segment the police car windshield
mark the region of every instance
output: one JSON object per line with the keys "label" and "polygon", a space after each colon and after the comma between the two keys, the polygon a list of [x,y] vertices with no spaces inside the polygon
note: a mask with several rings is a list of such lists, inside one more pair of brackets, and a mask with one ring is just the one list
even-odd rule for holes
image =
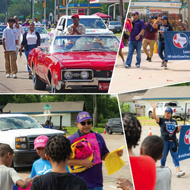
{"label": "police car windshield", "polygon": [[33,119],[29,117],[24,116],[20,117],[12,116],[14,117],[10,117],[2,118],[0,120],[0,130],[2,131],[13,130],[20,129],[37,128],[42,128],[42,126],[37,122]]}
{"label": "police car windshield", "polygon": [[[80,18],[79,23],[83,24],[86,28],[87,29],[106,29],[106,27],[104,23],[101,18]],[[67,26],[67,27],[72,24],[73,24],[72,19],[68,19]]]}
{"label": "police car windshield", "polygon": [[121,25],[120,22],[116,21],[112,21],[114,22],[110,22],[110,25]]}

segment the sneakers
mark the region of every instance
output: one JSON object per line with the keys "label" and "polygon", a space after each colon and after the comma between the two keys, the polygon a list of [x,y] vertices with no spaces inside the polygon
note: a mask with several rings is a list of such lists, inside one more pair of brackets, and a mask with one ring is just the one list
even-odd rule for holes
{"label": "sneakers", "polygon": [[[29,79],[32,79],[33,77],[32,73],[29,73]],[[117,65],[116,64],[116,66],[117,66]]]}
{"label": "sneakers", "polygon": [[148,61],[151,62],[151,58],[150,57]]}
{"label": "sneakers", "polygon": [[149,57],[148,55],[146,60],[149,61]]}
{"label": "sneakers", "polygon": [[175,175],[179,178],[185,175],[185,172],[184,172],[180,170],[180,171]]}
{"label": "sneakers", "polygon": [[164,69],[167,70],[167,65],[164,65]]}
{"label": "sneakers", "polygon": [[129,68],[130,66],[129,65],[125,65],[125,68]]}
{"label": "sneakers", "polygon": [[126,65],[126,63],[127,62],[123,61],[124,68]]}
{"label": "sneakers", "polygon": [[11,77],[10,74],[6,74],[6,78],[10,78]]}
{"label": "sneakers", "polygon": [[141,66],[137,64],[136,67],[139,68]]}
{"label": "sneakers", "polygon": [[17,76],[16,74],[13,74],[13,77],[14,79],[18,77]]}
{"label": "sneakers", "polygon": [[162,68],[164,65],[164,61],[162,61],[161,66]]}

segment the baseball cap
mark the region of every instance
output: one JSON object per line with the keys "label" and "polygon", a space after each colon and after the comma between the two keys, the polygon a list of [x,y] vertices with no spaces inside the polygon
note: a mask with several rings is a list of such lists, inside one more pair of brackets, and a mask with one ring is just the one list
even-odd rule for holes
{"label": "baseball cap", "polygon": [[181,19],[179,19],[178,22],[181,22]]}
{"label": "baseball cap", "polygon": [[135,11],[131,14],[134,14],[139,15],[139,12]]}
{"label": "baseball cap", "polygon": [[34,150],[37,148],[41,147],[45,148],[47,142],[49,138],[48,137],[44,135],[41,135],[37,137],[34,141]]}
{"label": "baseball cap", "polygon": [[162,16],[161,20],[168,20],[168,18],[165,14],[164,16]]}
{"label": "baseball cap", "polygon": [[169,114],[173,114],[173,112],[172,108],[168,107],[167,107],[165,111],[166,112],[171,113]]}
{"label": "baseball cap", "polygon": [[92,119],[91,115],[87,112],[80,112],[77,117],[77,122],[79,123],[88,119],[91,119],[92,121]]}
{"label": "baseball cap", "polygon": [[73,18],[78,18],[79,20],[79,15],[78,14],[74,14],[70,17]]}
{"label": "baseball cap", "polygon": [[154,17],[153,16],[149,16],[149,19],[154,19]]}

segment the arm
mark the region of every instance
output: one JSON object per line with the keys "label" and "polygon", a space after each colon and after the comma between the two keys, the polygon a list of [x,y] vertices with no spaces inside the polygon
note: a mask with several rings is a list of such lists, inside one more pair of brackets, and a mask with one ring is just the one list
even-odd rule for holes
{"label": "arm", "polygon": [[133,190],[133,186],[132,182],[127,179],[121,178],[115,178],[119,181],[115,183],[118,184],[117,188],[120,188],[124,190]]}
{"label": "arm", "polygon": [[40,46],[41,42],[40,34],[37,32],[36,31],[37,39],[37,47]]}
{"label": "arm", "polygon": [[16,184],[17,186],[23,188],[21,189],[26,189],[29,185],[30,183],[28,181],[24,181],[21,179],[17,181]]}
{"label": "arm", "polygon": [[71,166],[84,166],[85,168],[89,168],[93,167],[94,163],[93,163],[88,159],[90,158],[87,158],[82,160],[76,159],[72,159],[68,160],[68,165]]}
{"label": "arm", "polygon": [[157,104],[155,102],[151,102],[151,103],[153,110],[153,117],[156,121],[158,124],[160,120],[159,118],[156,114],[156,108]]}
{"label": "arm", "polygon": [[181,125],[179,125],[177,129],[176,133],[179,133],[181,130]]}
{"label": "arm", "polygon": [[160,17],[153,23],[152,27],[156,29],[158,29],[158,22],[160,22]]}
{"label": "arm", "polygon": [[6,53],[5,40],[5,38],[3,38],[2,43],[4,50],[5,54]]}

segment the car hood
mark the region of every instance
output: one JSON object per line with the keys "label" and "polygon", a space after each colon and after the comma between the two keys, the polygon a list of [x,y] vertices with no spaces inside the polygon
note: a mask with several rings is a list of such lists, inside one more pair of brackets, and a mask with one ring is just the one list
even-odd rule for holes
{"label": "car hood", "polygon": [[89,51],[87,52],[77,52],[55,53],[54,55],[57,59],[63,63],[62,68],[71,68],[69,69],[76,68],[84,68],[97,70],[112,70],[114,65],[117,53],[115,52],[93,52]]}
{"label": "car hood", "polygon": [[107,28],[105,29],[86,29],[86,34],[91,35],[102,35],[113,34],[113,32],[112,32]]}
{"label": "car hood", "polygon": [[49,38],[49,35],[47,34],[40,34],[40,38],[42,39],[47,38]]}

